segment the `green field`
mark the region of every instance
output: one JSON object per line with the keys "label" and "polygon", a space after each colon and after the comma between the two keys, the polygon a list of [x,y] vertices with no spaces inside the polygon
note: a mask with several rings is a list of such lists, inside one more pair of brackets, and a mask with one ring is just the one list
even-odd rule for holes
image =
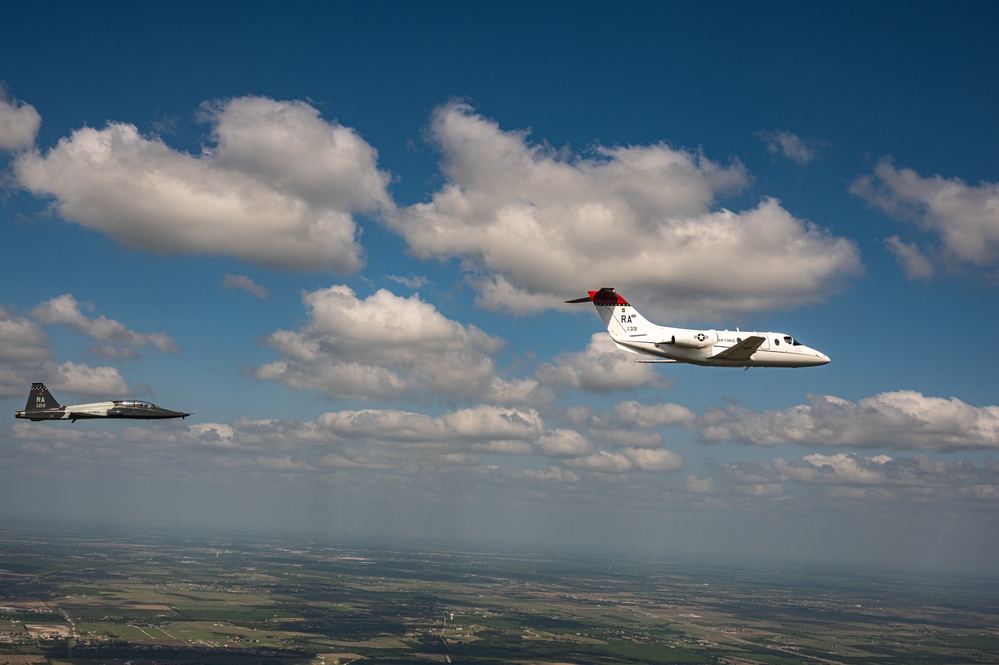
{"label": "green field", "polygon": [[0,530],[0,665],[37,657],[59,665],[297,665],[339,665],[355,661],[385,663],[572,663],[583,665],[694,663],[762,664],[999,663],[999,585],[994,581],[771,566],[758,568],[674,563],[627,562],[537,555],[335,546],[266,540],[243,542],[230,539],[100,534],[45,534],[10,527]]}

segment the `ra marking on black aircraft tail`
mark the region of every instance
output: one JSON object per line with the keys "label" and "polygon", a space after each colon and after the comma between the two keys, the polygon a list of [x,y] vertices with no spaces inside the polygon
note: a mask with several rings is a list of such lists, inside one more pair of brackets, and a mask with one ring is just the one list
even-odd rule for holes
{"label": "ra marking on black aircraft tail", "polygon": [[46,420],[70,420],[74,422],[79,419],[108,418],[135,419],[161,419],[184,418],[192,414],[165,409],[149,402],[133,400],[117,400],[75,405],[62,405],[56,400],[43,383],[33,383],[29,393],[25,410],[15,412],[15,417],[27,419],[36,422]]}

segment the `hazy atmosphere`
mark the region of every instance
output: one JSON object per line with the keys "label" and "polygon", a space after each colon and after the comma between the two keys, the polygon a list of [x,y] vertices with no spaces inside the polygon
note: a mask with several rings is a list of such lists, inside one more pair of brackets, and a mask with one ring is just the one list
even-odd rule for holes
{"label": "hazy atmosphere", "polygon": [[[633,550],[644,555],[723,554],[999,574],[999,395],[991,343],[999,329],[999,76],[999,5],[992,3],[475,3],[360,3],[7,3],[0,8],[0,401],[0,518],[273,531],[334,540],[347,537]],[[645,364],[615,348],[592,304],[563,304],[610,285],[657,324],[786,332],[831,357],[830,365],[800,369],[731,369]],[[63,404],[135,397],[194,414],[182,421],[15,421],[34,381],[43,381]]]}

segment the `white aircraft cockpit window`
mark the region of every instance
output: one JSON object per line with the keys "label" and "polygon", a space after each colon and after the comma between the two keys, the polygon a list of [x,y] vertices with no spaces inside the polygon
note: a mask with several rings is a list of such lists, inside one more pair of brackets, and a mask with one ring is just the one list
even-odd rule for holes
{"label": "white aircraft cockpit window", "polygon": [[790,336],[788,335],[784,336],[784,338],[785,342],[794,346],[798,346],[802,345],[802,344]]}

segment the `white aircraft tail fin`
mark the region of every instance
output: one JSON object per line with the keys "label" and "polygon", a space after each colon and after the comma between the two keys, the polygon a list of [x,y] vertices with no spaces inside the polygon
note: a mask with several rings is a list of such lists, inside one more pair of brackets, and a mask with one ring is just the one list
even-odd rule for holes
{"label": "white aircraft tail fin", "polygon": [[620,340],[641,339],[654,333],[658,327],[644,318],[619,294],[611,287],[604,287],[597,291],[588,291],[588,297],[565,301],[569,303],[592,302],[603,320],[612,338],[616,341]]}

